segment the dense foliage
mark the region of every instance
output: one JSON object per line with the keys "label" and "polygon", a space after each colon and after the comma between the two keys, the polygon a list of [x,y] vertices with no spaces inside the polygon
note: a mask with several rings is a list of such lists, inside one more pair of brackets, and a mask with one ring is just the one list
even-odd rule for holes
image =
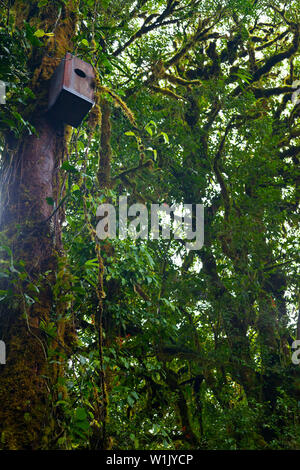
{"label": "dense foliage", "polygon": [[[299,449],[300,366],[292,363],[292,342],[300,338],[298,270],[299,245],[297,227],[300,104],[293,100],[294,82],[300,78],[299,48],[300,16],[298,1],[256,0],[117,0],[82,0],[71,2],[79,20],[70,52],[93,64],[97,73],[97,105],[78,129],[66,129],[64,160],[59,170],[63,189],[57,198],[47,198],[55,213],[65,211],[61,219],[65,257],[61,257],[52,287],[51,321],[40,323],[41,337],[49,363],[57,360],[56,339],[60,302],[67,302],[67,317],[77,334],[72,346],[60,349],[60,359],[65,365],[64,372],[50,388],[55,432],[47,444],[48,448],[76,449]],[[32,8],[25,19],[16,18],[13,2],[1,1],[0,58],[0,79],[7,82],[7,105],[0,105],[3,150],[7,140],[35,132],[34,114],[37,96],[34,84],[36,64],[55,36],[55,27],[38,27],[38,21],[46,15],[49,2],[56,11],[57,25],[67,0],[27,2]],[[202,250],[187,251],[182,240],[97,240],[95,234],[97,205],[105,202],[117,203],[120,195],[128,195],[128,203],[205,204],[205,238]],[[3,267],[2,276],[12,284],[1,291],[1,301],[10,306],[13,289],[22,280],[27,308],[39,300],[39,278],[28,280],[20,261],[3,241],[2,252],[9,255],[9,266]],[[23,414],[30,428],[30,414]]]}

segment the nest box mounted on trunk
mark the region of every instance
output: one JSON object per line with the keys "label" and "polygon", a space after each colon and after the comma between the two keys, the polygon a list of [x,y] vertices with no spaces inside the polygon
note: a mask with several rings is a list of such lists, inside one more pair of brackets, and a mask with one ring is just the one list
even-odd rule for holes
{"label": "nest box mounted on trunk", "polygon": [[77,128],[92,107],[94,103],[94,99],[95,77],[93,67],[89,64],[74,56],[68,52],[55,71],[51,80],[49,93],[48,114],[52,121],[59,125],[63,123],[68,124]]}

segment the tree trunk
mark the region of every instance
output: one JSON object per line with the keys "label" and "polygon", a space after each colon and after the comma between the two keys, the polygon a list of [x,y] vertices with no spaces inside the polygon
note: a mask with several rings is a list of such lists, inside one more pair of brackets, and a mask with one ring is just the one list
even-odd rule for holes
{"label": "tree trunk", "polygon": [[58,203],[62,195],[59,167],[63,158],[64,136],[47,119],[45,112],[50,77],[60,60],[71,47],[71,38],[75,32],[76,13],[70,3],[63,7],[60,16],[56,5],[37,8],[37,1],[26,5],[19,1],[15,1],[17,23],[25,19],[37,29],[55,30],[55,38],[49,38],[43,57],[40,51],[33,50],[29,59],[32,69],[32,87],[37,97],[36,107],[31,119],[36,131],[36,135],[24,137],[17,142],[8,135],[2,165],[1,229],[6,253],[6,263],[4,267],[10,266],[9,277],[4,278],[0,288],[9,292],[5,303],[0,310],[0,338],[6,343],[7,357],[6,365],[0,366],[0,423],[1,449],[39,449],[48,448],[56,426],[51,406],[54,397],[53,386],[62,373],[60,359],[49,361],[47,357],[47,336],[39,327],[48,324],[50,320],[56,324],[56,337],[50,348],[66,347],[67,323],[58,318],[65,307],[56,302],[54,307],[54,286],[58,264],[58,259],[62,257],[61,234],[62,210],[54,212],[54,207],[47,202],[47,197]]}

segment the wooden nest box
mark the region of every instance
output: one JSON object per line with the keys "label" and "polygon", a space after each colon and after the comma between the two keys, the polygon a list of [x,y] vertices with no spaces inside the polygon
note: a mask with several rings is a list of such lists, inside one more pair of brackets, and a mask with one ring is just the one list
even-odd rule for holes
{"label": "wooden nest box", "polygon": [[84,61],[69,53],[67,53],[65,57],[61,62],[55,71],[51,79],[49,94],[48,109],[48,114],[51,120],[59,125],[65,123],[77,128],[94,104],[95,74],[92,66]]}

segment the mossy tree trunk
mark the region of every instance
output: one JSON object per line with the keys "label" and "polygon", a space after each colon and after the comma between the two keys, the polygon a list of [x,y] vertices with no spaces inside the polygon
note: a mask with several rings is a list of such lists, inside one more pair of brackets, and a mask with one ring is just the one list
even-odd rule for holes
{"label": "mossy tree trunk", "polygon": [[[33,51],[27,62],[32,76],[31,87],[37,98],[30,119],[36,130],[36,134],[17,141],[8,134],[3,158],[1,212],[1,231],[5,240],[12,275],[2,283],[1,289],[10,289],[10,296],[0,311],[0,337],[6,342],[7,354],[6,365],[0,366],[0,423],[1,449],[38,449],[49,448],[57,430],[51,404],[58,375],[62,373],[59,361],[49,361],[47,357],[47,346],[49,339],[41,330],[41,321],[45,325],[61,316],[64,306],[57,304],[54,310],[54,287],[58,265],[58,259],[62,257],[61,234],[62,210],[55,212],[53,206],[48,203],[50,198],[58,204],[62,194],[59,169],[64,153],[64,136],[48,121],[45,114],[50,76],[67,50],[72,52],[72,44],[76,23],[76,6],[72,1],[60,8],[55,2],[48,2],[48,6],[39,7],[37,2],[24,2],[16,0],[14,4],[16,27],[21,28],[23,19],[35,28],[54,33],[43,47]],[[60,319],[56,324],[58,339],[51,347],[67,346],[66,323]]]}

